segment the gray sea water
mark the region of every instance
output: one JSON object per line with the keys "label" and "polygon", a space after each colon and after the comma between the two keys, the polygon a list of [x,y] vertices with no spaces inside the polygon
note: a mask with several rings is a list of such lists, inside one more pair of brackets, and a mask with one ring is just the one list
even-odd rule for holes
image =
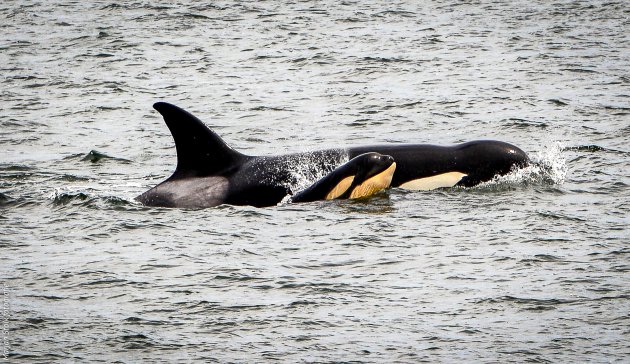
{"label": "gray sea water", "polygon": [[[232,362],[354,362],[358,363],[513,362],[630,362],[630,177],[630,5],[624,1],[377,1],[265,2],[29,1],[7,0],[0,4],[0,268],[2,291],[2,359],[10,363],[91,362],[117,363]],[[199,210],[144,208],[132,199],[172,173],[177,157],[169,131],[151,104],[157,101],[173,102],[197,115],[239,152],[262,155],[375,143],[430,143],[447,145],[481,138],[511,142],[529,153],[539,164],[476,188],[410,192],[395,189],[366,200],[289,204],[266,208],[224,206]]]}

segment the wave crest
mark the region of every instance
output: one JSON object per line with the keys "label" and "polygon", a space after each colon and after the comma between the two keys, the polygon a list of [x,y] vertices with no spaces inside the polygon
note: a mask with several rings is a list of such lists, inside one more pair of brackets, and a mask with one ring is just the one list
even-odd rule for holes
{"label": "wave crest", "polygon": [[130,198],[124,197],[101,190],[93,188],[74,189],[69,187],[60,187],[51,192],[48,196],[53,205],[60,207],[67,206],[78,206],[101,209],[102,208],[130,208],[139,205],[138,202]]}

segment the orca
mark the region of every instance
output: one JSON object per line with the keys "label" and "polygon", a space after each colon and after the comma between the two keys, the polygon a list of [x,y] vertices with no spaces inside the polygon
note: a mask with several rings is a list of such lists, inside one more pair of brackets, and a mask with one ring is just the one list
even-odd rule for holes
{"label": "orca", "polygon": [[[504,142],[488,140],[473,141],[452,146],[440,146],[425,144],[395,144],[341,148],[273,156],[252,156],[241,153],[233,149],[220,137],[195,116],[176,106],[165,102],[157,102],[153,106],[163,117],[173,137],[177,154],[177,166],[172,175],[164,181],[137,197],[138,201],[147,206],[204,208],[225,204],[263,207],[276,205],[288,196],[292,196],[292,202],[305,202],[319,199],[336,198],[353,198],[353,191],[358,190],[354,197],[364,197],[389,186],[415,190],[426,190],[456,186],[471,187],[530,163],[527,154],[517,147]],[[304,179],[316,182],[307,189],[299,190]],[[389,162],[391,157],[391,162],[384,170],[373,172]],[[356,189],[367,180],[366,190]],[[391,180],[387,181],[387,176],[391,171]],[[379,175],[378,179],[369,179]],[[340,192],[346,184],[347,188]],[[352,181],[346,178],[352,176]]]}
{"label": "orca", "polygon": [[396,166],[393,157],[372,152],[359,155],[336,169],[306,189],[297,193],[291,197],[290,202],[310,202],[318,200],[325,200],[351,198],[349,199],[361,198],[370,196],[390,186]]}

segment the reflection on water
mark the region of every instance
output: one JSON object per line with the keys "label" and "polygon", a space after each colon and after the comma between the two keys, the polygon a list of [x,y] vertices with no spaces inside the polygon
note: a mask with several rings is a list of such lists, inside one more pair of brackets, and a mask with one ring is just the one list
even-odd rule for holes
{"label": "reflection on water", "polygon": [[[628,73],[627,3],[610,1],[506,3],[414,2],[237,3],[187,4],[25,3],[19,1],[2,4],[0,120],[0,265],[8,333],[1,345],[10,362],[239,362],[243,361],[470,362],[524,361],[547,362],[626,361],[630,305],[628,270]],[[414,192],[394,189],[368,199],[292,204],[263,209],[228,206],[200,210],[145,208],[132,199],[171,174],[177,161],[172,139],[160,116],[150,107],[156,100],[175,103],[201,118],[237,150],[257,156],[387,142],[450,144],[482,138],[508,141],[527,151],[536,163],[477,188]],[[295,167],[298,186],[318,174],[306,162]]]}

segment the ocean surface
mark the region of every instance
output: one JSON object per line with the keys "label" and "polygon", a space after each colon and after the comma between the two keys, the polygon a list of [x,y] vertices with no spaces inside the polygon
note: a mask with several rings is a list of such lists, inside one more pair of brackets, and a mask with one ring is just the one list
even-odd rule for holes
{"label": "ocean surface", "polygon": [[[399,363],[438,362],[629,363],[630,357],[630,6],[627,1],[375,1],[267,2],[29,1],[10,0],[0,3],[0,261],[3,362],[18,363],[232,363]],[[191,111],[243,154],[263,155],[378,143],[426,143],[446,145],[478,139],[502,140],[520,146],[537,164],[477,187],[415,192],[394,189],[364,200],[287,204],[266,208],[230,206],[194,210],[141,207],[133,198],[168,177],[176,165],[175,145],[160,115],[150,106],[157,101],[168,101]]]}

